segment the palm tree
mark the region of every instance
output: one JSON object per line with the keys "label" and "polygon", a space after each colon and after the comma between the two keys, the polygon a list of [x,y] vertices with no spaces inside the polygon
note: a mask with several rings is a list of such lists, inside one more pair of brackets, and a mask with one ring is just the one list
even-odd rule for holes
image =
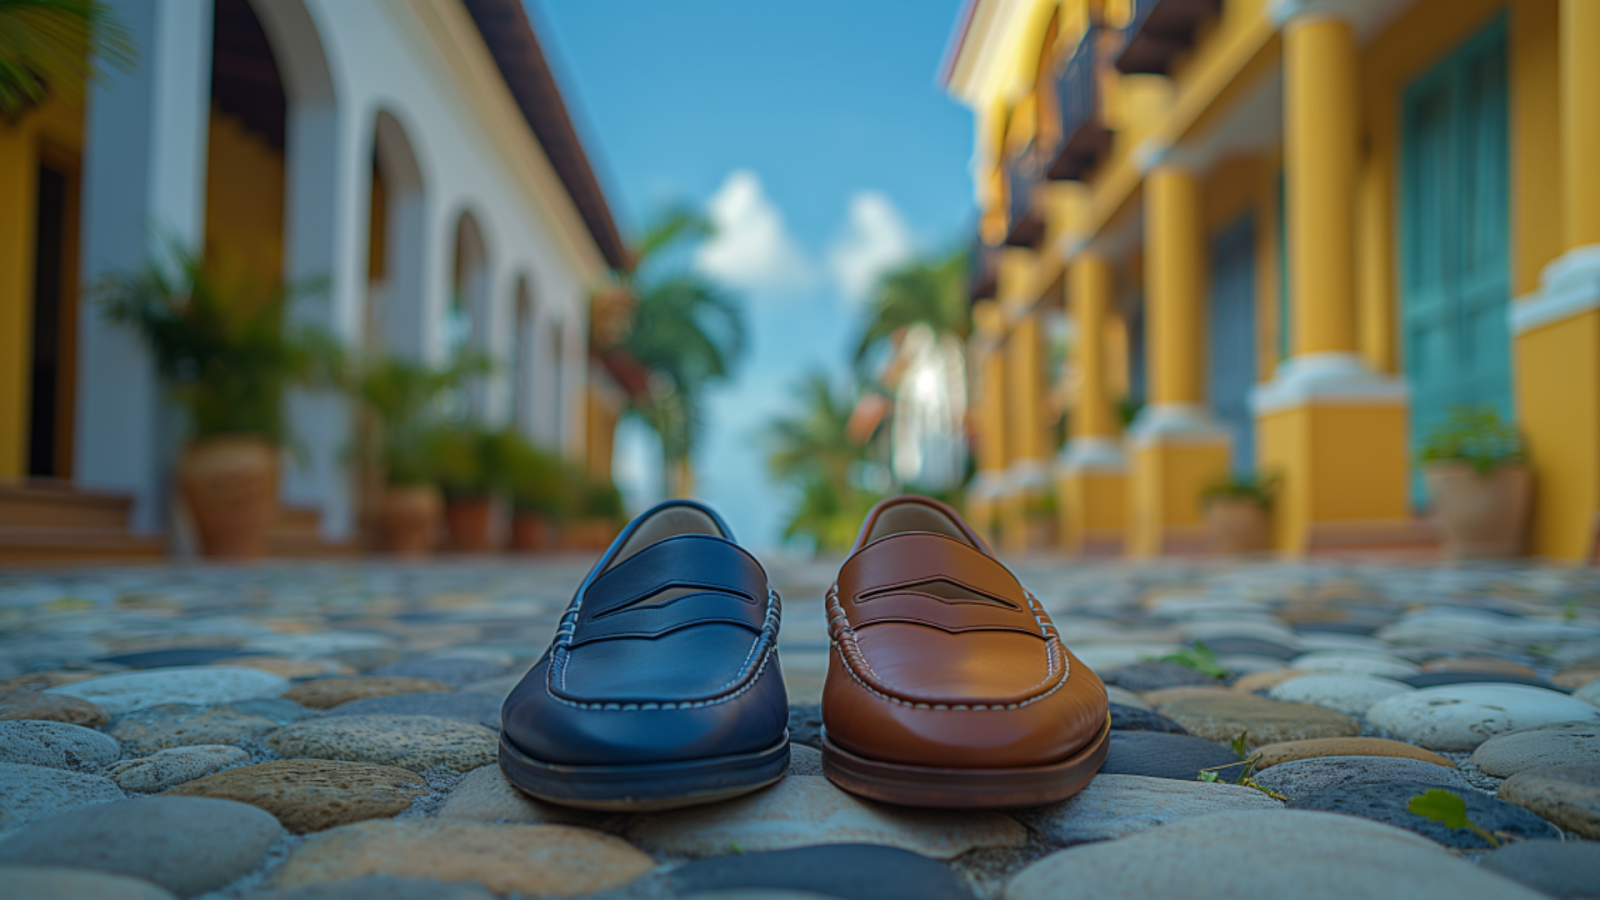
{"label": "palm tree", "polygon": [[684,265],[689,246],[713,233],[710,223],[696,211],[678,205],[665,210],[645,232],[637,246],[635,269],[617,276],[638,299],[622,347],[651,373],[647,393],[634,401],[633,410],[659,435],[663,450],[663,489],[676,497],[690,492],[691,463],[705,430],[704,399],[706,388],[730,379],[745,350],[746,332],[742,304]]}
{"label": "palm tree", "polygon": [[771,420],[763,436],[769,448],[768,465],[773,477],[798,491],[798,502],[787,521],[785,538],[809,537],[819,550],[842,548],[850,543],[862,514],[876,497],[852,484],[852,469],[865,459],[864,448],[851,436],[850,423],[855,407],[853,392],[840,391],[825,370],[811,370],[795,385],[794,392],[799,402],[796,412]]}
{"label": "palm tree", "polygon": [[73,95],[99,76],[96,61],[101,59],[126,72],[134,66],[138,55],[127,29],[114,18],[109,7],[98,0],[0,0],[0,116],[14,123],[32,108],[42,105],[52,91]]}
{"label": "palm tree", "polygon": [[969,254],[963,249],[939,257],[914,259],[888,272],[879,280],[872,297],[866,323],[857,345],[855,361],[859,371],[865,368],[875,352],[912,325],[926,324],[939,336],[949,334],[965,339],[970,332],[970,317],[965,290]]}

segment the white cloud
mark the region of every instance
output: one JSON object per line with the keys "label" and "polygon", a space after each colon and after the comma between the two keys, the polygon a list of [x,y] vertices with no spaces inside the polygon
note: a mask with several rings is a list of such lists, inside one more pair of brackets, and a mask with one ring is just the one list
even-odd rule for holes
{"label": "white cloud", "polygon": [[887,197],[878,192],[859,192],[851,198],[844,228],[828,253],[828,268],[845,297],[853,301],[861,301],[872,291],[882,274],[910,258],[915,250],[908,227]]}
{"label": "white cloud", "polygon": [[787,230],[780,212],[765,194],[758,176],[747,170],[737,170],[730,174],[707,204],[707,211],[716,231],[715,235],[698,248],[695,255],[695,265],[703,273],[732,287],[743,289],[780,289],[801,287],[811,280],[811,270],[804,254]]}

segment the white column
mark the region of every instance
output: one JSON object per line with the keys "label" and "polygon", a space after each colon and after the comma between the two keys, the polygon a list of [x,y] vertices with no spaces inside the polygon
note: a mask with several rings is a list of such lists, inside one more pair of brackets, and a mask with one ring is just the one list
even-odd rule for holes
{"label": "white column", "polygon": [[[213,6],[209,0],[109,0],[112,14],[129,28],[141,54],[137,69],[128,75],[112,70],[90,93],[83,165],[83,284],[89,285],[110,272],[138,268],[170,239],[199,252],[203,238]],[[180,438],[175,418],[165,404],[149,353],[138,337],[85,308],[79,329],[74,468],[76,480],[85,487],[130,492],[135,498],[132,526],[143,534],[159,531],[166,525],[171,465]]]}
{"label": "white column", "polygon": [[[362,122],[348,104],[336,104],[330,96],[326,102],[292,103],[289,116],[286,203],[285,277],[292,283],[316,280],[323,284],[321,292],[298,299],[294,318],[332,334],[349,348],[360,345],[369,225],[366,211],[370,202],[370,152]],[[353,411],[348,399],[333,393],[296,391],[290,393],[287,409],[292,438],[301,453],[286,459],[282,494],[286,503],[320,508],[322,537],[336,541],[352,536],[356,525],[348,451],[352,439]]]}
{"label": "white column", "polygon": [[550,450],[559,452],[562,448],[561,442],[562,430],[560,422],[562,403],[560,395],[562,381],[561,361],[564,357],[561,346],[562,333],[561,324],[550,304],[539,304],[535,309],[533,332],[533,362],[534,382],[531,392],[533,437],[536,443]]}
{"label": "white column", "polygon": [[573,310],[567,317],[563,334],[564,342],[562,363],[563,369],[560,385],[563,392],[562,405],[562,447],[569,457],[581,460],[585,458],[587,439],[588,333],[586,298],[580,293]]}
{"label": "white column", "polygon": [[514,381],[517,376],[515,351],[516,345],[516,320],[517,280],[510,266],[502,262],[492,266],[487,281],[484,315],[486,333],[482,348],[495,360],[497,368],[484,383],[484,422],[496,426],[510,424],[513,420],[512,402]]}

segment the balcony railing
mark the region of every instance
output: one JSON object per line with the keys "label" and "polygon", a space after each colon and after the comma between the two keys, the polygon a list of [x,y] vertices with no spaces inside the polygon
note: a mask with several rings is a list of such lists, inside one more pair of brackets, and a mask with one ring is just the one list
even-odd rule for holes
{"label": "balcony railing", "polygon": [[1055,157],[1048,170],[1048,177],[1054,180],[1083,180],[1111,145],[1111,132],[1105,127],[1098,85],[1099,46],[1104,29],[1092,25],[1086,31],[1072,55],[1057,77],[1055,87],[1060,110],[1061,138]]}
{"label": "balcony railing", "polygon": [[968,274],[969,300],[974,303],[995,297],[997,289],[998,262],[999,250],[983,241],[981,237],[974,240],[970,253]]}
{"label": "balcony railing", "polygon": [[1031,142],[1006,164],[1006,183],[1009,219],[1006,244],[1013,246],[1032,247],[1043,237],[1045,224],[1043,216],[1035,209],[1033,197],[1034,189],[1040,179],[1033,143]]}
{"label": "balcony railing", "polygon": [[1195,30],[1207,19],[1220,15],[1222,0],[1135,0],[1133,16],[1125,31],[1125,43],[1115,62],[1115,69],[1126,74],[1166,74],[1174,58],[1192,45]]}

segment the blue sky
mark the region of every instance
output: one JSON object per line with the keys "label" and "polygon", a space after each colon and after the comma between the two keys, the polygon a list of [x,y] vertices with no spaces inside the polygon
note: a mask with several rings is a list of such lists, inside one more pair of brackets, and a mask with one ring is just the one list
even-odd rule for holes
{"label": "blue sky", "polygon": [[[960,0],[816,0],[784,4],[744,0],[527,0],[620,226],[631,232],[661,206],[675,200],[701,205],[722,228],[717,240],[701,248],[693,264],[745,298],[752,345],[737,382],[712,396],[710,435],[696,463],[699,496],[720,509],[743,542],[761,548],[777,544],[785,498],[767,479],[758,434],[762,424],[789,404],[788,386],[813,365],[842,373],[861,318],[861,296],[877,271],[912,252],[943,249],[964,238],[973,220],[970,181],[971,115],[937,85],[937,70],[960,8]],[[619,438],[619,476],[635,504],[656,490],[648,440],[629,428]]]}

